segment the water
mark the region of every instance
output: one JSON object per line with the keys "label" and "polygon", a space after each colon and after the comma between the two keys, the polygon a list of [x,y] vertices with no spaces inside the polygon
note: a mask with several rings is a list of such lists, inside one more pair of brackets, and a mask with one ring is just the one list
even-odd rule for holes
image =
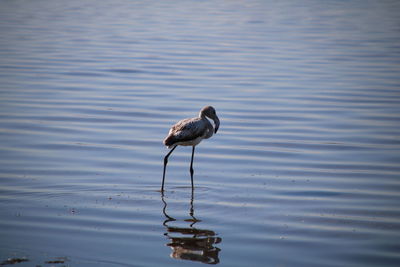
{"label": "water", "polygon": [[[0,1],[0,46],[0,193],[0,264],[9,258],[29,260],[15,266],[55,265],[60,266],[200,266],[201,262],[228,266],[398,266],[400,259],[400,164],[400,4],[395,1],[174,1]],[[167,171],[165,196],[160,195],[163,156],[169,151],[161,144],[170,126],[180,119],[196,116],[204,105],[214,105],[221,120],[219,133],[197,146],[195,158],[195,193],[191,195],[189,168],[191,148],[178,147],[171,156]]]}

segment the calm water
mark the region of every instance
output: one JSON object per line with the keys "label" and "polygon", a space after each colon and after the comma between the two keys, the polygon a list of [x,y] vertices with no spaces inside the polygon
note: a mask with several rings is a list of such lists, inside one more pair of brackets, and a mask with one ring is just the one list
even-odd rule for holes
{"label": "calm water", "polygon": [[[205,263],[227,266],[399,266],[400,260],[400,3],[396,1],[72,1],[3,1],[0,6],[0,263],[10,258],[30,260],[16,266],[95,266],[200,266]],[[163,157],[169,151],[161,144],[170,126],[180,119],[196,116],[204,105],[214,105],[221,120],[220,132],[197,147],[195,159],[195,193],[191,196],[189,168],[191,148],[181,146],[170,156],[164,198],[160,193]]]}

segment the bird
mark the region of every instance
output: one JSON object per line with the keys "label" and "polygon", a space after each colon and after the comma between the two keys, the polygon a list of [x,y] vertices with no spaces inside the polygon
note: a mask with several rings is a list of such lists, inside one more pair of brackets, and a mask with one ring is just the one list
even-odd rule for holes
{"label": "bird", "polygon": [[[164,164],[162,184],[161,188],[161,192],[164,192],[164,186],[165,176],[168,159],[171,154],[176,148],[178,146],[192,146],[192,153],[190,167],[191,183],[192,187],[192,191],[194,190],[193,181],[193,160],[194,156],[195,148],[203,139],[207,139],[211,137],[215,133],[217,133],[220,125],[220,121],[216,113],[216,110],[211,106],[204,106],[200,111],[198,117],[190,118],[181,120],[171,127],[167,136],[163,141],[164,145],[171,149],[164,158]],[[211,123],[207,118],[208,118],[214,121],[214,127]]]}

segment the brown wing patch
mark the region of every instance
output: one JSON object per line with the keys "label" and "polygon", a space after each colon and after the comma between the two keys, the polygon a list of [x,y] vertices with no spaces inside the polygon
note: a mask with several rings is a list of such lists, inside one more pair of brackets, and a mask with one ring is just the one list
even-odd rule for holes
{"label": "brown wing patch", "polygon": [[180,142],[185,142],[193,140],[199,137],[204,135],[204,126],[200,118],[195,118],[191,119],[185,119],[180,121],[173,126],[172,127],[168,136],[164,141],[164,145],[171,146],[175,143]]}

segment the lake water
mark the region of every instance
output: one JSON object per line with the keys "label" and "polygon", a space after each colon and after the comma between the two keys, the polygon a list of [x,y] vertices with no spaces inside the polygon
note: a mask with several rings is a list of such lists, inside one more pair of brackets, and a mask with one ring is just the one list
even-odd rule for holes
{"label": "lake water", "polygon": [[[204,263],[226,266],[400,266],[400,3],[396,1],[78,1],[4,1],[0,1],[0,264],[23,266],[200,266]],[[194,166],[195,191],[191,194],[189,166],[191,147],[177,147],[168,164],[165,196],[160,193],[164,155],[169,151],[161,144],[171,125],[181,119],[196,116],[204,105],[214,105],[221,121],[220,132],[196,147]]]}

